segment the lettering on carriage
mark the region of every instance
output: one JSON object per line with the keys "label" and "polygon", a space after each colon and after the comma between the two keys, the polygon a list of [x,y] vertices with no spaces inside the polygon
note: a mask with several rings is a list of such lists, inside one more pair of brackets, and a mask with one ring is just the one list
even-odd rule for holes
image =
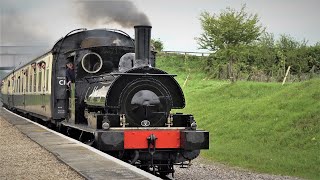
{"label": "lettering on carriage", "polygon": [[60,77],[57,77],[59,85],[63,86],[67,84],[66,83],[65,77],[64,77],[58,76]]}
{"label": "lettering on carriage", "polygon": [[57,113],[60,114],[64,114],[65,112],[65,110],[62,110],[58,109]]}
{"label": "lettering on carriage", "polygon": [[62,85],[66,85],[65,80],[59,80],[59,85],[64,86]]}

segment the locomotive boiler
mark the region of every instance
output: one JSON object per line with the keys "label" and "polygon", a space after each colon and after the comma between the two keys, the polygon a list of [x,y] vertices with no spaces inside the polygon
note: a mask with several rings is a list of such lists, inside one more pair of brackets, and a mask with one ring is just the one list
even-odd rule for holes
{"label": "locomotive boiler", "polygon": [[[201,149],[209,149],[209,132],[197,129],[197,123],[191,114],[172,113],[172,109],[182,109],[185,105],[185,99],[182,90],[173,75],[156,68],[156,53],[150,50],[151,26],[135,26],[135,40],[122,31],[101,29],[91,30],[77,30],[70,33],[58,41],[50,51],[13,72],[6,77],[1,88],[4,106],[12,110],[17,111],[31,117],[35,117],[47,122],[61,130],[65,130],[70,136],[75,136],[80,140],[114,156],[148,171],[165,175],[174,172],[173,165],[182,164],[195,158],[199,155]],[[65,82],[66,62],[74,63],[75,81],[68,87]]]}

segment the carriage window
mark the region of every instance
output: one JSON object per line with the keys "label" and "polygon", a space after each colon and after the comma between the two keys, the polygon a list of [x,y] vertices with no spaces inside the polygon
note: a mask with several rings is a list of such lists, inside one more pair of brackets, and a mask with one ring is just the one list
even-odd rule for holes
{"label": "carriage window", "polygon": [[33,92],[36,92],[36,81],[37,75],[35,71],[34,75],[33,86]]}
{"label": "carriage window", "polygon": [[24,80],[25,79],[21,78],[21,92],[24,93]]}
{"label": "carriage window", "polygon": [[49,82],[48,84],[49,80],[49,69],[47,69],[46,78],[46,91],[49,91]]}
{"label": "carriage window", "polygon": [[19,88],[20,88],[19,92],[21,93],[23,90],[22,89],[23,79],[21,77],[19,80]]}
{"label": "carriage window", "polygon": [[18,78],[17,82],[18,80],[17,87],[18,85],[17,92],[20,93],[20,77],[18,77]]}
{"label": "carriage window", "polygon": [[29,68],[27,68],[25,73],[26,79],[26,92],[29,92]]}
{"label": "carriage window", "polygon": [[18,79],[19,83],[19,92],[20,94],[22,90],[21,89],[21,85],[22,83],[21,78]]}
{"label": "carriage window", "polygon": [[43,72],[39,71],[39,75],[38,88],[38,92],[41,92],[41,85],[42,77],[42,73]]}
{"label": "carriage window", "polygon": [[[36,63],[32,63],[31,65],[30,78],[30,92],[36,92]],[[33,73],[33,77],[32,75]]]}
{"label": "carriage window", "polygon": [[33,80],[32,73],[30,73],[30,80],[29,87],[31,93],[32,91],[32,86]]}
{"label": "carriage window", "polygon": [[26,73],[26,92],[28,92],[28,86],[29,88],[28,83],[28,75]]}

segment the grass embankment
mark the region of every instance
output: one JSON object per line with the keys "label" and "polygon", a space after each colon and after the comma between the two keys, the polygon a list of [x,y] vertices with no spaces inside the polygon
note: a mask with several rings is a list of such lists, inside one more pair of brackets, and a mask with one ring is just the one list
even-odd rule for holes
{"label": "grass embankment", "polygon": [[232,84],[227,81],[208,80],[205,74],[201,71],[202,61],[198,58],[190,57],[185,62],[182,56],[159,56],[156,67],[178,75],[177,79],[182,86],[185,82],[186,77],[190,74],[187,83],[183,88],[186,98],[187,103],[186,108],[180,111],[193,114],[198,124],[199,128],[210,131],[210,149],[202,152],[202,156],[208,159],[230,165],[242,167],[261,172],[294,176],[297,176],[310,179],[320,179],[320,79],[316,79],[304,82],[287,84],[283,86],[279,83],[239,82]]}

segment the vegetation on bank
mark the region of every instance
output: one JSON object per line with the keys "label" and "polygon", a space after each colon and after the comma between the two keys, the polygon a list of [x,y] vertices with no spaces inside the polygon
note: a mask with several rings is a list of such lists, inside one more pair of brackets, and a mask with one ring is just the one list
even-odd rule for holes
{"label": "vegetation on bank", "polygon": [[236,166],[250,169],[255,171],[268,173],[302,177],[312,179],[316,179],[320,177],[320,158],[319,154],[320,144],[320,116],[319,112],[320,106],[320,79],[314,79],[307,81],[295,83],[288,83],[283,86],[279,83],[273,83],[251,82],[239,81],[233,84],[228,81],[219,81],[208,78],[208,74],[204,72],[202,67],[206,62],[196,57],[189,56],[186,61],[183,57],[176,55],[169,55],[165,56],[161,55],[157,60],[157,67],[172,73],[178,74],[177,80],[183,87],[186,98],[187,105],[185,109],[175,111],[194,114],[200,128],[210,131],[210,149],[202,151],[202,156],[213,161],[221,162],[228,165]]}
{"label": "vegetation on bank", "polygon": [[282,34],[276,41],[272,33],[268,33],[264,27],[260,23],[258,14],[252,14],[247,12],[245,4],[238,10],[231,8],[227,8],[219,13],[212,13],[205,11],[200,14],[200,20],[203,31],[197,39],[200,48],[206,49],[213,52],[207,60],[207,66],[206,71],[215,78],[224,79],[229,79],[233,81],[240,79],[260,81],[278,81],[282,79],[287,69],[291,69],[291,74],[296,75],[298,80],[304,79],[303,76],[304,73],[320,73],[320,43],[318,42],[313,46],[307,45],[307,40],[299,41],[288,35]]}
{"label": "vegetation on bank", "polygon": [[[320,42],[310,45],[307,40],[300,41],[286,34],[282,34],[276,38],[272,33],[268,33],[266,28],[260,22],[258,14],[252,14],[247,11],[245,4],[238,10],[231,8],[227,8],[218,12],[220,13],[204,11],[199,15],[202,31],[196,38],[199,48],[208,50],[211,54],[206,59],[202,66],[206,74],[212,78],[224,80],[228,79],[233,81],[240,80],[246,80],[268,82],[281,82],[290,66],[289,81],[299,81],[308,79],[315,76],[320,77]],[[162,50],[164,46],[163,42],[152,40],[153,47],[161,47],[156,49],[158,52]]]}

